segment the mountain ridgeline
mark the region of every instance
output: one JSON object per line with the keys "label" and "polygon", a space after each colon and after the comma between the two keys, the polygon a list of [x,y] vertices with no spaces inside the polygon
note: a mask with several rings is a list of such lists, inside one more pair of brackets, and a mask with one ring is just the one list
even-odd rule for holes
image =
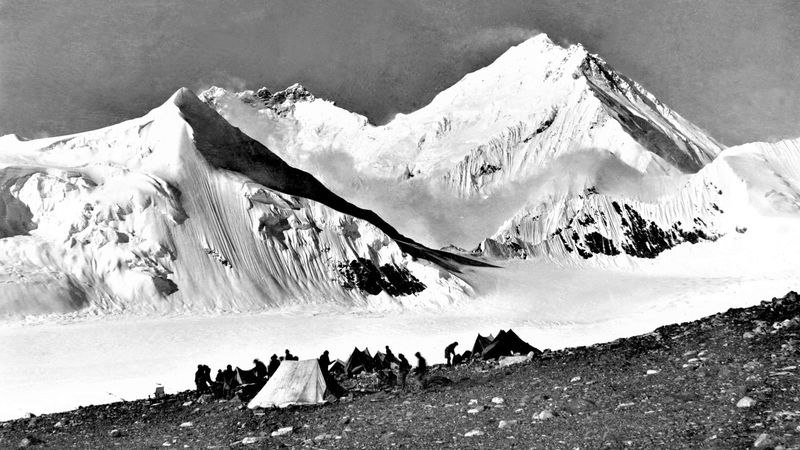
{"label": "mountain ridgeline", "polygon": [[141,118],[86,133],[27,141],[11,135],[0,138],[0,248],[7,257],[0,263],[0,317],[60,313],[152,313],[242,311],[322,305],[349,308],[407,308],[451,305],[473,296],[481,287],[471,285],[470,272],[512,259],[633,266],[681,246],[714,244],[772,218],[797,218],[800,209],[800,139],[726,148],[580,45],[563,48],[541,34],[508,50],[490,65],[469,74],[420,109],[379,125],[316,96],[299,84],[274,93],[265,88],[237,93],[214,87],[198,95],[184,89]]}

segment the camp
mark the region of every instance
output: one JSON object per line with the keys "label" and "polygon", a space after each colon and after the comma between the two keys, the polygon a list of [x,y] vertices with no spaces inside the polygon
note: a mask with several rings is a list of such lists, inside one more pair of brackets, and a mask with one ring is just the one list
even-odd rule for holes
{"label": "camp", "polygon": [[278,369],[262,389],[248,404],[249,409],[275,407],[284,407],[290,405],[308,405],[324,403],[327,393],[334,391],[338,386],[329,387],[316,359],[297,361],[283,361]]}

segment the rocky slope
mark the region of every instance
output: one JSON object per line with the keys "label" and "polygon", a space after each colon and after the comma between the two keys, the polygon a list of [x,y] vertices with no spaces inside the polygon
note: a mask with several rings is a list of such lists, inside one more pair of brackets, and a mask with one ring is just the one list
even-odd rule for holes
{"label": "rocky slope", "polygon": [[0,248],[5,257],[0,264],[0,316],[74,312],[120,312],[237,311],[313,303],[339,304],[350,307],[393,303],[415,305],[457,301],[469,293],[471,288],[451,273],[470,260],[423,247],[405,237],[371,211],[358,208],[330,191],[312,176],[285,163],[278,156],[231,125],[186,89],[180,90],[162,106],[143,117],[101,130],[68,136],[27,141],[11,136],[0,137]]}
{"label": "rocky slope", "polygon": [[[319,407],[297,407],[265,411],[263,415],[242,408],[238,401],[205,403],[189,392],[157,401],[147,400],[81,408],[75,411],[6,422],[0,425],[0,446],[36,445],[51,448],[137,447],[220,448],[237,447],[270,448],[287,446],[301,448],[694,448],[800,448],[800,404],[798,356],[800,342],[800,298],[794,293],[747,309],[734,309],[694,322],[666,326],[644,335],[588,347],[546,353],[530,362],[504,367],[476,364],[451,369],[435,367],[431,375],[449,377],[454,383],[423,388],[416,384],[408,391],[374,390],[359,391],[337,403]],[[288,435],[271,436],[281,428],[289,428]]]}

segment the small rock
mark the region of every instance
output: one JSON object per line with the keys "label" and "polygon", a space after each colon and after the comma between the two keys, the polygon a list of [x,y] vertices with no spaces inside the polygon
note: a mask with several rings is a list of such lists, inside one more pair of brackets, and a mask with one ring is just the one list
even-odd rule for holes
{"label": "small rock", "polygon": [[511,420],[507,421],[505,420],[501,420],[498,425],[498,428],[503,429],[510,427],[517,424],[517,420]]}
{"label": "small rock", "polygon": [[314,438],[314,441],[321,441],[335,438],[335,436],[331,434],[325,433],[319,435]]}
{"label": "small rock", "polygon": [[122,432],[118,429],[113,429],[107,434],[112,438],[118,438],[122,436]]}
{"label": "small rock", "polygon": [[162,445],[162,447],[170,447],[172,444],[169,442],[164,442]]}
{"label": "small rock", "polygon": [[755,405],[756,401],[752,398],[748,396],[744,396],[746,397],[743,397],[737,402],[736,407],[741,408],[749,408]]}
{"label": "small rock", "polygon": [[550,410],[545,410],[533,415],[533,419],[536,420],[548,420],[554,418],[554,413]]}
{"label": "small rock", "polygon": [[763,433],[758,436],[753,445],[756,448],[772,448],[774,444],[774,441],[767,433]]}
{"label": "small rock", "polygon": [[660,370],[650,369],[649,368],[646,372],[646,375],[654,375],[660,373]]}
{"label": "small rock", "polygon": [[291,434],[293,430],[293,427],[289,426],[290,427],[283,427],[271,433],[271,436],[275,437],[278,436],[282,436]]}
{"label": "small rock", "polygon": [[482,405],[481,407],[470,409],[466,412],[469,414],[477,414],[484,410],[484,408]]}
{"label": "small rock", "polygon": [[32,446],[30,445],[34,445],[31,439],[26,437],[27,438],[23,438],[18,445],[19,448],[26,448]]}
{"label": "small rock", "polygon": [[193,422],[189,421],[190,422],[184,422],[179,425],[179,427],[184,428],[188,428],[193,426]]}
{"label": "small rock", "polygon": [[581,381],[581,377],[580,376],[576,376],[570,379],[571,384],[572,383],[578,382]]}
{"label": "small rock", "polygon": [[64,424],[60,421],[59,421],[54,424],[54,428],[63,428]]}
{"label": "small rock", "polygon": [[242,439],[241,442],[242,444],[247,445],[254,444],[264,440],[264,437],[256,437],[250,436]]}
{"label": "small rock", "polygon": [[474,429],[464,434],[464,437],[471,437],[478,436],[482,436],[485,434],[484,432],[480,430]]}
{"label": "small rock", "polygon": [[755,334],[751,332],[748,331],[748,332],[743,333],[742,337],[744,338],[742,339],[753,339],[755,336]]}
{"label": "small rock", "polygon": [[505,402],[503,398],[499,397],[496,397],[492,398],[491,402],[495,404],[502,404]]}
{"label": "small rock", "polygon": [[198,404],[204,404],[213,401],[213,395],[209,394],[203,394],[196,400]]}
{"label": "small rock", "polygon": [[194,403],[191,401],[187,401],[182,404],[183,407],[187,407],[192,405]]}
{"label": "small rock", "polygon": [[468,405],[474,405],[478,404],[478,400],[476,399],[471,399],[470,401],[469,399]]}
{"label": "small rock", "polygon": [[342,425],[346,425],[350,423],[351,419],[349,416],[344,416],[339,420],[339,424]]}

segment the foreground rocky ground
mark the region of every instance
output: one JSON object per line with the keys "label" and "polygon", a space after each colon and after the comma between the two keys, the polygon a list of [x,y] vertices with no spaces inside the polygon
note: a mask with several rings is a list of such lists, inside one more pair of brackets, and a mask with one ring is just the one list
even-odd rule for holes
{"label": "foreground rocky ground", "polygon": [[[798,360],[800,352],[800,297],[792,293],[748,309],[734,309],[695,322],[666,326],[648,334],[604,344],[546,353],[533,361],[505,367],[480,363],[453,369],[435,368],[431,375],[448,377],[454,384],[424,388],[413,384],[407,392],[363,390],[330,405],[255,412],[243,408],[239,401],[206,401],[187,391],[158,401],[146,400],[83,408],[74,411],[0,423],[0,447],[39,446],[55,448],[231,448],[445,448],[720,448],[800,448],[800,394]],[[369,379],[360,379],[359,386],[369,385]]]}

